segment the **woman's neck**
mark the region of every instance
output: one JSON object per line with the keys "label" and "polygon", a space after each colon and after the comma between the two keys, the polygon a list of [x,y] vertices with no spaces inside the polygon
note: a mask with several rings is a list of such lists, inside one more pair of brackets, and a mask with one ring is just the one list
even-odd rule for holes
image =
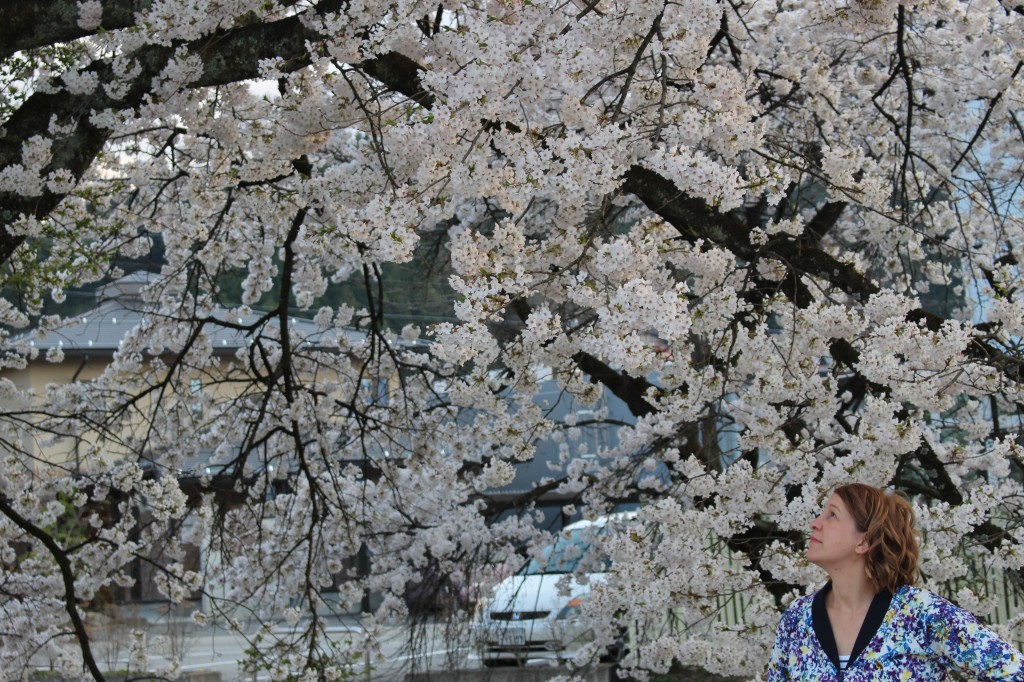
{"label": "woman's neck", "polygon": [[872,582],[867,576],[863,569],[845,574],[830,574],[832,585],[831,605],[845,611],[856,612],[866,611],[876,593]]}

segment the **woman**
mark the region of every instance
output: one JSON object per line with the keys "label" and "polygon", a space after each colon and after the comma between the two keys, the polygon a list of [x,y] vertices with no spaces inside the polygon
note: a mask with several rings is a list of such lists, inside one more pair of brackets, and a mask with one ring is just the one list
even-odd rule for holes
{"label": "woman", "polygon": [[796,600],[782,616],[768,669],[768,681],[800,680],[860,682],[888,680],[909,681],[941,681],[952,668],[968,673],[980,680],[1024,680],[1024,659],[1019,651],[978,622],[974,616],[929,591],[914,586],[918,577],[918,550],[913,509],[903,496],[860,483],[837,487],[812,525],[807,552],[808,560],[826,570],[830,580],[819,592]]}

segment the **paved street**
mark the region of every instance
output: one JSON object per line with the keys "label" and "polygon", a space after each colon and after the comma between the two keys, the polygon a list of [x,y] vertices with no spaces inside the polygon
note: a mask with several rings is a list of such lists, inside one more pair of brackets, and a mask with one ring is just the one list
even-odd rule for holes
{"label": "paved street", "polygon": [[[235,680],[257,682],[271,679],[265,670],[254,675],[240,670],[238,664],[249,645],[243,637],[227,630],[222,623],[209,623],[201,627],[184,618],[170,620],[157,614],[147,613],[144,608],[135,617],[99,622],[92,627],[94,655],[103,670],[123,670],[129,667],[132,629],[146,632],[148,668],[154,671],[166,670],[174,653],[181,654],[183,671],[217,671],[224,682]],[[467,623],[455,626],[433,619],[413,625],[396,624],[383,627],[380,632],[378,650],[352,668],[360,680],[403,680],[407,673],[451,671],[480,666],[471,660]],[[327,628],[327,636],[336,643],[365,637],[365,632],[354,617],[345,622],[333,619]],[[36,667],[47,668],[51,663],[41,657],[33,661]],[[280,626],[274,633],[285,637],[290,634],[288,626]]]}
{"label": "paved street", "polygon": [[[469,649],[465,641],[449,645],[446,641],[443,624],[427,623],[415,627],[395,626],[383,628],[379,652],[354,667],[361,680],[401,680],[407,672],[433,671],[464,668],[468,665],[467,657]],[[218,627],[205,627],[194,633],[185,650],[182,668],[187,671],[208,670],[220,672],[223,680],[250,680],[254,682],[271,679],[269,673],[242,674],[237,665],[248,645],[243,638]],[[335,625],[328,628],[328,636],[335,641],[364,637],[363,629],[355,625]],[[151,655],[150,662],[151,668],[157,670],[168,665],[166,656]],[[118,662],[123,666],[126,659]]]}
{"label": "paved street", "polygon": [[[145,632],[148,670],[158,674],[167,670],[174,654],[181,656],[183,671],[198,676],[204,672],[219,674],[221,682],[267,682],[272,678],[266,670],[253,673],[240,670],[239,662],[250,645],[241,635],[228,631],[223,622],[209,622],[199,627],[183,613],[171,618],[158,604],[125,606],[112,618],[90,614],[86,622],[92,636],[93,654],[103,671],[122,671],[134,666],[129,661],[133,631]],[[425,680],[486,680],[490,682],[546,679],[560,672],[541,660],[526,668],[483,668],[472,652],[468,622],[451,623],[433,618],[413,624],[389,624],[379,629],[378,647],[368,659],[362,660],[351,668],[358,682],[404,682],[411,673],[418,682]],[[355,642],[367,636],[356,616],[331,619],[326,628],[327,635],[333,642]],[[52,668],[53,662],[40,655],[33,659],[33,666],[41,669]],[[295,632],[290,626],[279,625],[273,633],[285,639]],[[595,679],[609,679],[607,671],[598,671]],[[256,625],[243,629],[251,635],[256,631]]]}

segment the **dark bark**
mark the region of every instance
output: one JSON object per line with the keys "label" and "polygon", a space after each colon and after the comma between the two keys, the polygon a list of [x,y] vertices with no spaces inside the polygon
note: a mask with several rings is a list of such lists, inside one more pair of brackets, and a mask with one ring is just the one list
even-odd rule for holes
{"label": "dark bark", "polygon": [[622,372],[616,371],[600,360],[587,353],[579,352],[572,357],[578,367],[595,381],[603,385],[621,400],[626,403],[633,415],[640,417],[655,413],[656,409],[645,399],[646,392],[654,386],[644,378],[636,378]]}
{"label": "dark bark", "polygon": [[[70,42],[86,36],[96,34],[96,30],[82,28],[79,24],[78,0],[8,0],[0,4],[0,60],[17,52],[62,43]],[[151,0],[103,0],[102,29],[108,31],[120,29],[134,25],[135,13],[146,8],[151,4]]]}

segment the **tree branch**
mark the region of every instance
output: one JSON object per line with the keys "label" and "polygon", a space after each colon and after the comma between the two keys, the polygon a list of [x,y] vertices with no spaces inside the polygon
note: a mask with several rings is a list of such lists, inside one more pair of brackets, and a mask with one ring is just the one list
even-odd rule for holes
{"label": "tree branch", "polygon": [[[91,112],[109,109],[131,109],[141,104],[150,92],[153,78],[159,75],[174,53],[175,47],[149,45],[131,55],[140,68],[119,98],[112,97],[103,86],[89,93],[77,95],[66,92],[34,93],[0,128],[0,170],[20,163],[23,142],[37,136],[49,137],[48,129],[51,121],[75,125],[75,133],[54,145],[52,162],[43,170],[45,176],[56,171],[67,171],[76,179],[81,179],[106,143],[112,131],[92,124]],[[187,46],[188,51],[203,58],[203,73],[190,87],[209,87],[258,78],[261,60],[278,58],[281,71],[294,71],[311,64],[306,42],[318,42],[323,38],[303,25],[299,14],[276,22],[252,24],[194,41]],[[6,262],[25,237],[9,233],[9,226],[23,215],[46,217],[67,194],[44,189],[39,196],[27,196],[10,192],[0,193],[0,263]],[[419,67],[407,57],[396,53],[387,53],[354,66],[428,108],[434,101],[419,85]],[[100,83],[111,83],[118,80],[111,63],[102,60],[93,63],[85,70],[96,75]]]}
{"label": "tree branch", "polygon": [[66,552],[60,547],[53,537],[24,517],[12,506],[7,498],[0,496],[0,511],[17,526],[39,541],[51,555],[59,568],[64,587],[64,606],[70,619],[74,633],[79,642],[85,665],[97,682],[104,682],[105,678],[99,668],[92,651],[85,625],[78,611],[75,585],[74,570]]}
{"label": "tree branch", "polygon": [[[60,43],[66,43],[96,33],[96,29],[83,29],[79,24],[80,11],[77,0],[10,0],[0,4],[0,59],[7,58],[17,52]],[[103,0],[102,29],[108,31],[116,30],[135,25],[135,13],[147,9],[151,4],[151,0]]]}

